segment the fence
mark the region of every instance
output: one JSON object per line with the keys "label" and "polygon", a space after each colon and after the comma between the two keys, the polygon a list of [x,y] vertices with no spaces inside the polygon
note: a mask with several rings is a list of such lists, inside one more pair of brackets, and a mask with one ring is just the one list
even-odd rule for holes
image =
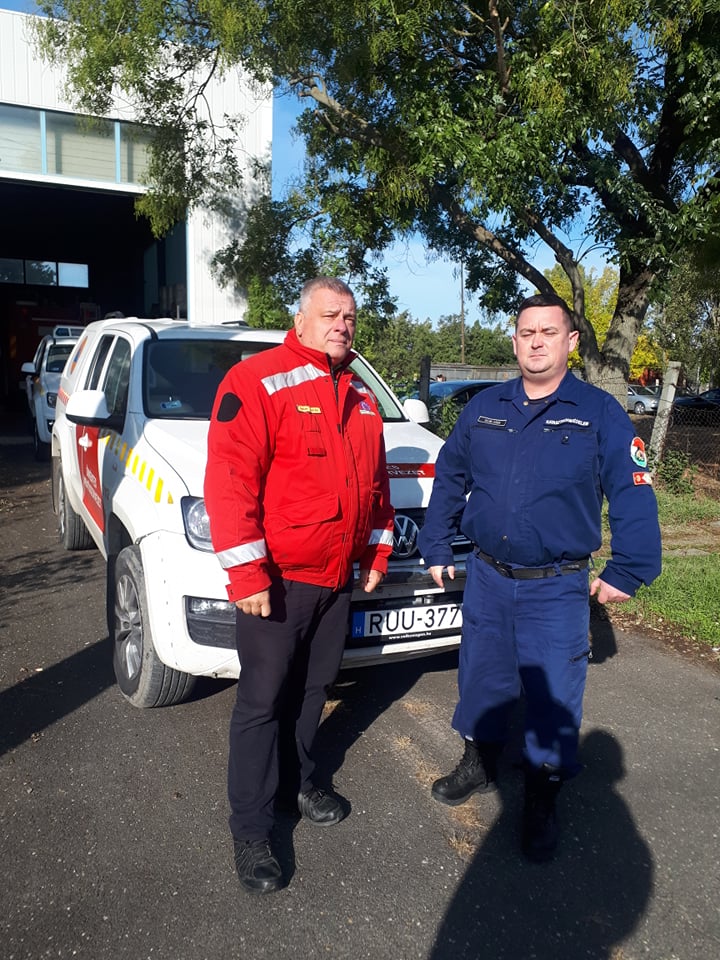
{"label": "fence", "polygon": [[656,462],[668,461],[675,455],[678,462],[686,462],[694,477],[694,487],[708,495],[720,500],[720,404],[716,411],[684,409],[680,415],[676,415],[677,407],[668,415],[665,436],[662,437],[662,418],[652,415],[630,415],[636,426],[638,434],[644,441],[649,450],[653,450]]}

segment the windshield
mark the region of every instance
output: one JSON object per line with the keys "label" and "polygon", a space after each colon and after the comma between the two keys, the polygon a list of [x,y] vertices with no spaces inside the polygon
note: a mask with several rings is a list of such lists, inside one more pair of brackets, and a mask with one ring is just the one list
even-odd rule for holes
{"label": "windshield", "polygon": [[[209,419],[218,387],[226,372],[234,365],[250,356],[269,348],[272,344],[240,340],[167,339],[148,342],[145,349],[144,365],[144,392],[143,401],[146,413],[149,417],[161,419]],[[351,368],[375,395],[384,421],[400,422],[406,419],[393,395],[375,372],[360,356],[352,362]]]}
{"label": "windshield", "polygon": [[149,342],[145,349],[144,404],[147,416],[163,419],[209,419],[218,386],[228,370],[238,362],[268,347],[266,343],[261,344],[237,340],[168,339]]}
{"label": "windshield", "polygon": [[72,351],[75,345],[74,343],[54,343],[49,347],[45,368],[48,373],[61,373],[64,368],[66,360]]}
{"label": "windshield", "polygon": [[377,374],[362,357],[358,356],[351,364],[351,368],[374,394],[384,422],[400,422],[407,419],[400,408],[397,400]]}

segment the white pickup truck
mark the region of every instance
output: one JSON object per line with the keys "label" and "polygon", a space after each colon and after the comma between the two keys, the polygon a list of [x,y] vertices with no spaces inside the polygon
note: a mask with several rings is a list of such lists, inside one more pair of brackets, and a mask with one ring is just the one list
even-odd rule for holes
{"label": "white pickup truck", "polygon": [[[235,608],[227,599],[225,575],[211,548],[208,520],[202,497],[209,418],[217,386],[230,365],[282,341],[283,332],[253,329],[245,325],[191,326],[181,321],[128,318],[101,321],[88,325],[66,364],[59,389],[52,440],[52,493],[62,544],[70,551],[97,545],[107,562],[107,607],[116,679],[123,695],[138,708],[177,704],[189,695],[196,676],[237,677],[240,669],[234,639]],[[393,553],[385,582],[372,596],[354,591],[343,666],[364,665],[394,658],[418,657],[457,647],[460,639],[465,558],[470,545],[462,540],[456,543],[456,578],[448,591],[438,590],[424,570],[417,549],[417,536],[428,501],[441,440],[412,419],[427,420],[426,406],[413,399],[402,405],[368,363],[360,357],[353,363],[357,373],[376,394],[383,416],[393,504],[396,510]]]}

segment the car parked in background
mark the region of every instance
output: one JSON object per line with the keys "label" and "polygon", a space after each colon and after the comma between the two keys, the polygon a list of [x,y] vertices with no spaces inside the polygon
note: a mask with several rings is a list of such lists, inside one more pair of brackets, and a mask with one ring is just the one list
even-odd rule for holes
{"label": "car parked in background", "polygon": [[25,390],[33,423],[33,439],[36,459],[43,460],[48,458],[61,375],[66,362],[83,330],[83,327],[56,326],[52,334],[44,336],[39,343],[33,360],[22,364],[21,372],[25,374]]}
{"label": "car parked in background", "polygon": [[627,394],[627,411],[637,414],[657,413],[659,396],[657,389],[645,386],[633,384],[629,384]]}
{"label": "car parked in background", "polygon": [[[88,326],[65,367],[59,391],[58,412],[52,436],[52,494],[62,545],[72,551],[96,545],[107,561],[107,605],[115,674],[122,694],[138,708],[175,704],[188,697],[196,676],[238,677],[239,669],[235,638],[236,607],[227,599],[225,574],[213,551],[203,493],[209,419],[217,387],[230,366],[283,341],[284,331],[252,329],[246,325],[192,326],[180,321],[127,319],[101,320]],[[427,406],[414,398],[401,403],[363,358],[357,355],[351,368],[375,394],[382,415],[395,520],[392,555],[384,582],[370,597],[360,589],[353,592],[343,665],[347,667],[424,656],[460,646],[464,562],[472,545],[461,536],[453,543],[455,578],[443,591],[435,586],[424,568],[416,543],[429,499],[441,440],[419,424],[428,418]],[[287,489],[288,504],[293,502],[293,489]]]}
{"label": "car parked in background", "polygon": [[688,395],[676,397],[672,405],[672,422],[676,424],[691,425],[704,425],[720,423],[720,388],[713,388],[696,395]]}
{"label": "car parked in background", "polygon": [[[490,386],[497,385],[498,381],[492,380],[438,380],[429,382],[429,404],[431,409],[449,401],[459,408],[463,407],[473,395]],[[419,391],[416,390],[409,394],[409,398],[419,398]]]}

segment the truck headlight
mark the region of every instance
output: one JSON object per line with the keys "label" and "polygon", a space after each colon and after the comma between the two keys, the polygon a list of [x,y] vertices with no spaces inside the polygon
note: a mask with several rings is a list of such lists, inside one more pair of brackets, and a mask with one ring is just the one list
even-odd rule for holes
{"label": "truck headlight", "polygon": [[181,501],[181,507],[186,538],[192,547],[201,551],[214,552],[211,540],[209,518],[205,506],[204,499],[193,497],[183,497]]}

